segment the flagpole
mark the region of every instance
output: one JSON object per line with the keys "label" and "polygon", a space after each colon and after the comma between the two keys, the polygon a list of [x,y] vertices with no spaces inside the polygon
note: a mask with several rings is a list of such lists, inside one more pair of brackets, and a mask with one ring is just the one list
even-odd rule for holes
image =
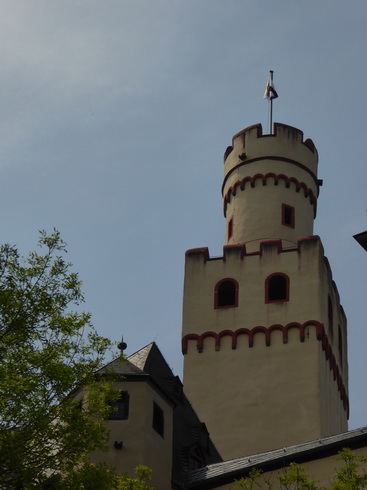
{"label": "flagpole", "polygon": [[[269,113],[269,130],[270,134],[273,134],[273,97],[270,97],[269,104],[270,102]],[[273,72],[274,71],[270,70],[270,75],[271,83],[273,86]]]}
{"label": "flagpole", "polygon": [[273,72],[271,69],[270,72],[267,83],[264,95],[264,99],[268,99],[269,103],[269,134],[272,135],[273,133],[273,99],[278,97],[278,95],[275,89],[273,82]]}

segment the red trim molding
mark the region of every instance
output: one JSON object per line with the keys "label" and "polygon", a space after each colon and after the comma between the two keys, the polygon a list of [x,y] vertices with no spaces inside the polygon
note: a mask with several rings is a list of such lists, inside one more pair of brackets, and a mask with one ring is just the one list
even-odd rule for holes
{"label": "red trim molding", "polygon": [[193,333],[185,335],[182,339],[182,354],[187,354],[189,341],[196,341],[196,346],[199,353],[202,353],[204,349],[204,342],[206,338],[214,338],[215,342],[215,350],[219,351],[221,346],[221,338],[228,336],[231,338],[231,345],[232,349],[237,349],[237,340],[240,335],[247,335],[248,339],[248,347],[252,348],[254,344],[254,337],[258,332],[263,334],[266,346],[271,346],[271,335],[273,331],[281,331],[283,335],[283,343],[288,343],[288,333],[291,328],[299,328],[300,341],[304,343],[305,337],[305,331],[307,327],[312,326],[316,328],[316,339],[321,342],[321,347],[324,352],[326,361],[328,361],[330,370],[333,372],[333,377],[337,384],[340,397],[343,402],[343,406],[349,418],[349,401],[346,389],[342,379],[342,376],[323,324],[313,319],[302,324],[295,322],[289,323],[284,326],[279,324],[275,324],[269,327],[257,326],[251,329],[241,328],[234,331],[227,329],[217,333],[212,331],[205,332],[199,335]]}
{"label": "red trim molding", "polygon": [[298,181],[295,177],[288,177],[282,173],[277,175],[272,172],[266,174],[261,174],[259,173],[251,177],[247,176],[243,179],[234,183],[227,191],[225,195],[223,196],[224,200],[224,215],[226,215],[227,204],[231,201],[231,197],[236,195],[238,187],[240,191],[245,191],[245,184],[249,181],[251,189],[255,187],[256,180],[260,180],[263,186],[267,185],[267,182],[270,178],[274,180],[274,184],[276,187],[279,183],[279,180],[284,180],[285,182],[286,188],[290,188],[291,183],[294,183],[296,192],[299,193],[302,188],[305,198],[309,199],[310,203],[314,208],[314,215],[316,216],[317,199],[312,190],[303,182]]}
{"label": "red trim molding", "polygon": [[320,189],[318,188],[322,185],[322,181],[316,177],[316,175],[307,167],[301,163],[295,160],[284,157],[282,157],[271,155],[266,155],[262,156],[256,157],[242,161],[230,169],[224,178],[222,186],[222,194],[226,183],[231,174],[239,168],[243,166],[248,165],[255,162],[266,160],[279,161],[293,165],[300,168],[309,174],[312,178],[316,185],[318,194]]}

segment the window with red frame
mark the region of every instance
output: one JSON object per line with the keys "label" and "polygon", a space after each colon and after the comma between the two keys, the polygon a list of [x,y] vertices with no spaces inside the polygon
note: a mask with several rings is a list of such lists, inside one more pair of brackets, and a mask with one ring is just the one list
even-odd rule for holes
{"label": "window with red frame", "polygon": [[276,273],[271,275],[266,279],[265,286],[265,303],[282,302],[289,301],[289,280],[288,276],[282,273]]}
{"label": "window with red frame", "polygon": [[282,204],[282,224],[289,227],[294,228],[295,226],[295,208],[291,206],[284,204]]}
{"label": "window with red frame", "polygon": [[233,279],[223,279],[216,284],[215,289],[215,293],[214,304],[216,309],[223,308],[238,307],[238,282]]}

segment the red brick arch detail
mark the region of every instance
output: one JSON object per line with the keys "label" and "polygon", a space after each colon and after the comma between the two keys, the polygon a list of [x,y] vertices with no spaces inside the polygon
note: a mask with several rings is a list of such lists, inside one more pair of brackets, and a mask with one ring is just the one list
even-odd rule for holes
{"label": "red brick arch detail", "polygon": [[301,342],[304,342],[306,336],[308,327],[314,327],[317,340],[321,342],[322,349],[324,353],[326,361],[328,361],[330,370],[333,374],[333,378],[337,384],[338,390],[340,394],[340,399],[342,400],[344,409],[349,417],[349,401],[337,361],[328,338],[323,324],[313,319],[302,324],[295,322],[288,323],[287,325],[274,324],[269,327],[257,326],[251,329],[241,328],[234,331],[227,329],[217,333],[212,331],[208,331],[201,334],[191,334],[185,335],[182,339],[182,350],[183,354],[187,354],[189,341],[196,341],[197,351],[202,354],[204,347],[204,340],[209,337],[215,339],[215,349],[219,351],[221,346],[221,338],[228,336],[231,338],[231,348],[236,350],[238,337],[241,335],[247,335],[248,339],[248,347],[252,348],[254,344],[254,336],[259,333],[263,334],[266,346],[271,346],[271,334],[275,331],[281,331],[283,336],[283,343],[288,343],[288,331],[295,328],[299,329],[299,338]]}
{"label": "red brick arch detail", "polygon": [[295,327],[299,328],[299,324],[289,324],[285,326],[278,324],[274,324],[268,328],[269,334],[269,344],[266,345],[270,345],[270,341],[271,333],[274,331],[281,331],[283,336],[283,343],[287,343],[288,341],[288,330],[291,328],[295,328]]}
{"label": "red brick arch detail", "polygon": [[291,322],[284,326],[279,324],[274,324],[269,327],[257,326],[251,329],[241,328],[234,331],[227,329],[217,333],[213,331],[207,331],[201,334],[189,334],[183,337],[182,342],[182,350],[183,354],[187,354],[188,344],[189,340],[196,340],[198,352],[202,352],[204,347],[204,340],[209,337],[214,338],[215,340],[215,346],[220,349],[221,339],[226,336],[230,336],[234,350],[237,346],[237,340],[240,335],[247,335],[248,339],[248,346],[253,347],[255,333],[263,333],[266,345],[271,346],[271,333],[276,330],[281,331],[283,336],[283,342],[288,343],[288,333],[291,328],[299,328],[300,337],[300,341],[303,342],[305,337],[306,328],[311,326],[316,329],[316,335],[317,339],[322,341],[322,347],[325,352],[326,357],[328,360],[330,355],[329,351],[330,347],[327,337],[325,333],[323,324],[317,321],[311,320],[302,324],[295,322]]}
{"label": "red brick arch detail", "polygon": [[222,330],[218,335],[218,351],[220,348],[220,343],[222,338],[226,336],[232,337],[231,338],[231,344],[232,348],[235,348],[236,344],[235,334],[236,333],[231,330]]}
{"label": "red brick arch detail", "polygon": [[204,341],[205,339],[210,337],[215,339],[215,346],[219,351],[220,345],[220,338],[217,333],[216,333],[212,331],[207,331],[199,336],[198,343],[198,351],[201,353],[203,351],[203,347]]}
{"label": "red brick arch detail", "polygon": [[314,206],[316,213],[316,206],[317,200],[312,190],[303,182],[298,181],[295,177],[289,177],[284,174],[279,174],[277,175],[271,172],[270,173],[264,174],[258,173],[251,177],[247,176],[240,181],[235,182],[235,184],[229,188],[224,196],[224,214],[226,214],[226,208],[232,197],[235,196],[238,189],[244,192],[246,183],[249,182],[251,188],[255,188],[256,180],[260,180],[264,186],[267,185],[269,179],[274,179],[274,185],[278,185],[279,180],[284,180],[286,188],[290,187],[291,183],[295,184],[295,189],[298,194],[302,188],[304,195],[304,197],[309,199],[310,204]]}

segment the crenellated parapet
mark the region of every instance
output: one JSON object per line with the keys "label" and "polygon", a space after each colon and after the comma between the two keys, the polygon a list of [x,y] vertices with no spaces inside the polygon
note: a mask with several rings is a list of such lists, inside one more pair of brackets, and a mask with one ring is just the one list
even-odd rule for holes
{"label": "crenellated parapet", "polygon": [[[299,252],[297,253],[307,252],[312,247],[317,246],[321,251],[323,256],[323,247],[319,235],[312,236],[299,238],[295,247],[291,248],[287,247],[283,247],[282,240],[266,240],[260,241],[259,251],[253,252],[246,252],[246,244],[223,245],[223,256],[219,257],[217,256],[211,257],[209,251],[208,247],[195,248],[187,250],[185,255],[187,259],[193,259],[202,261],[204,263],[208,261],[216,261],[221,260],[226,261],[230,257],[237,256],[242,259],[247,256],[261,256],[268,252],[274,251],[278,254],[282,253]],[[331,268],[326,266],[326,267],[331,275]],[[325,256],[325,264],[329,264],[327,259]]]}
{"label": "crenellated parapet", "polygon": [[232,137],[232,145],[227,148],[224,155],[225,175],[235,166],[239,164],[246,164],[254,159],[263,158],[269,156],[288,160],[296,165],[306,168],[315,175],[317,174],[318,154],[315,145],[311,139],[304,140],[302,131],[296,128],[280,123],[274,123],[274,133],[263,135],[262,124],[255,124],[244,129]]}

